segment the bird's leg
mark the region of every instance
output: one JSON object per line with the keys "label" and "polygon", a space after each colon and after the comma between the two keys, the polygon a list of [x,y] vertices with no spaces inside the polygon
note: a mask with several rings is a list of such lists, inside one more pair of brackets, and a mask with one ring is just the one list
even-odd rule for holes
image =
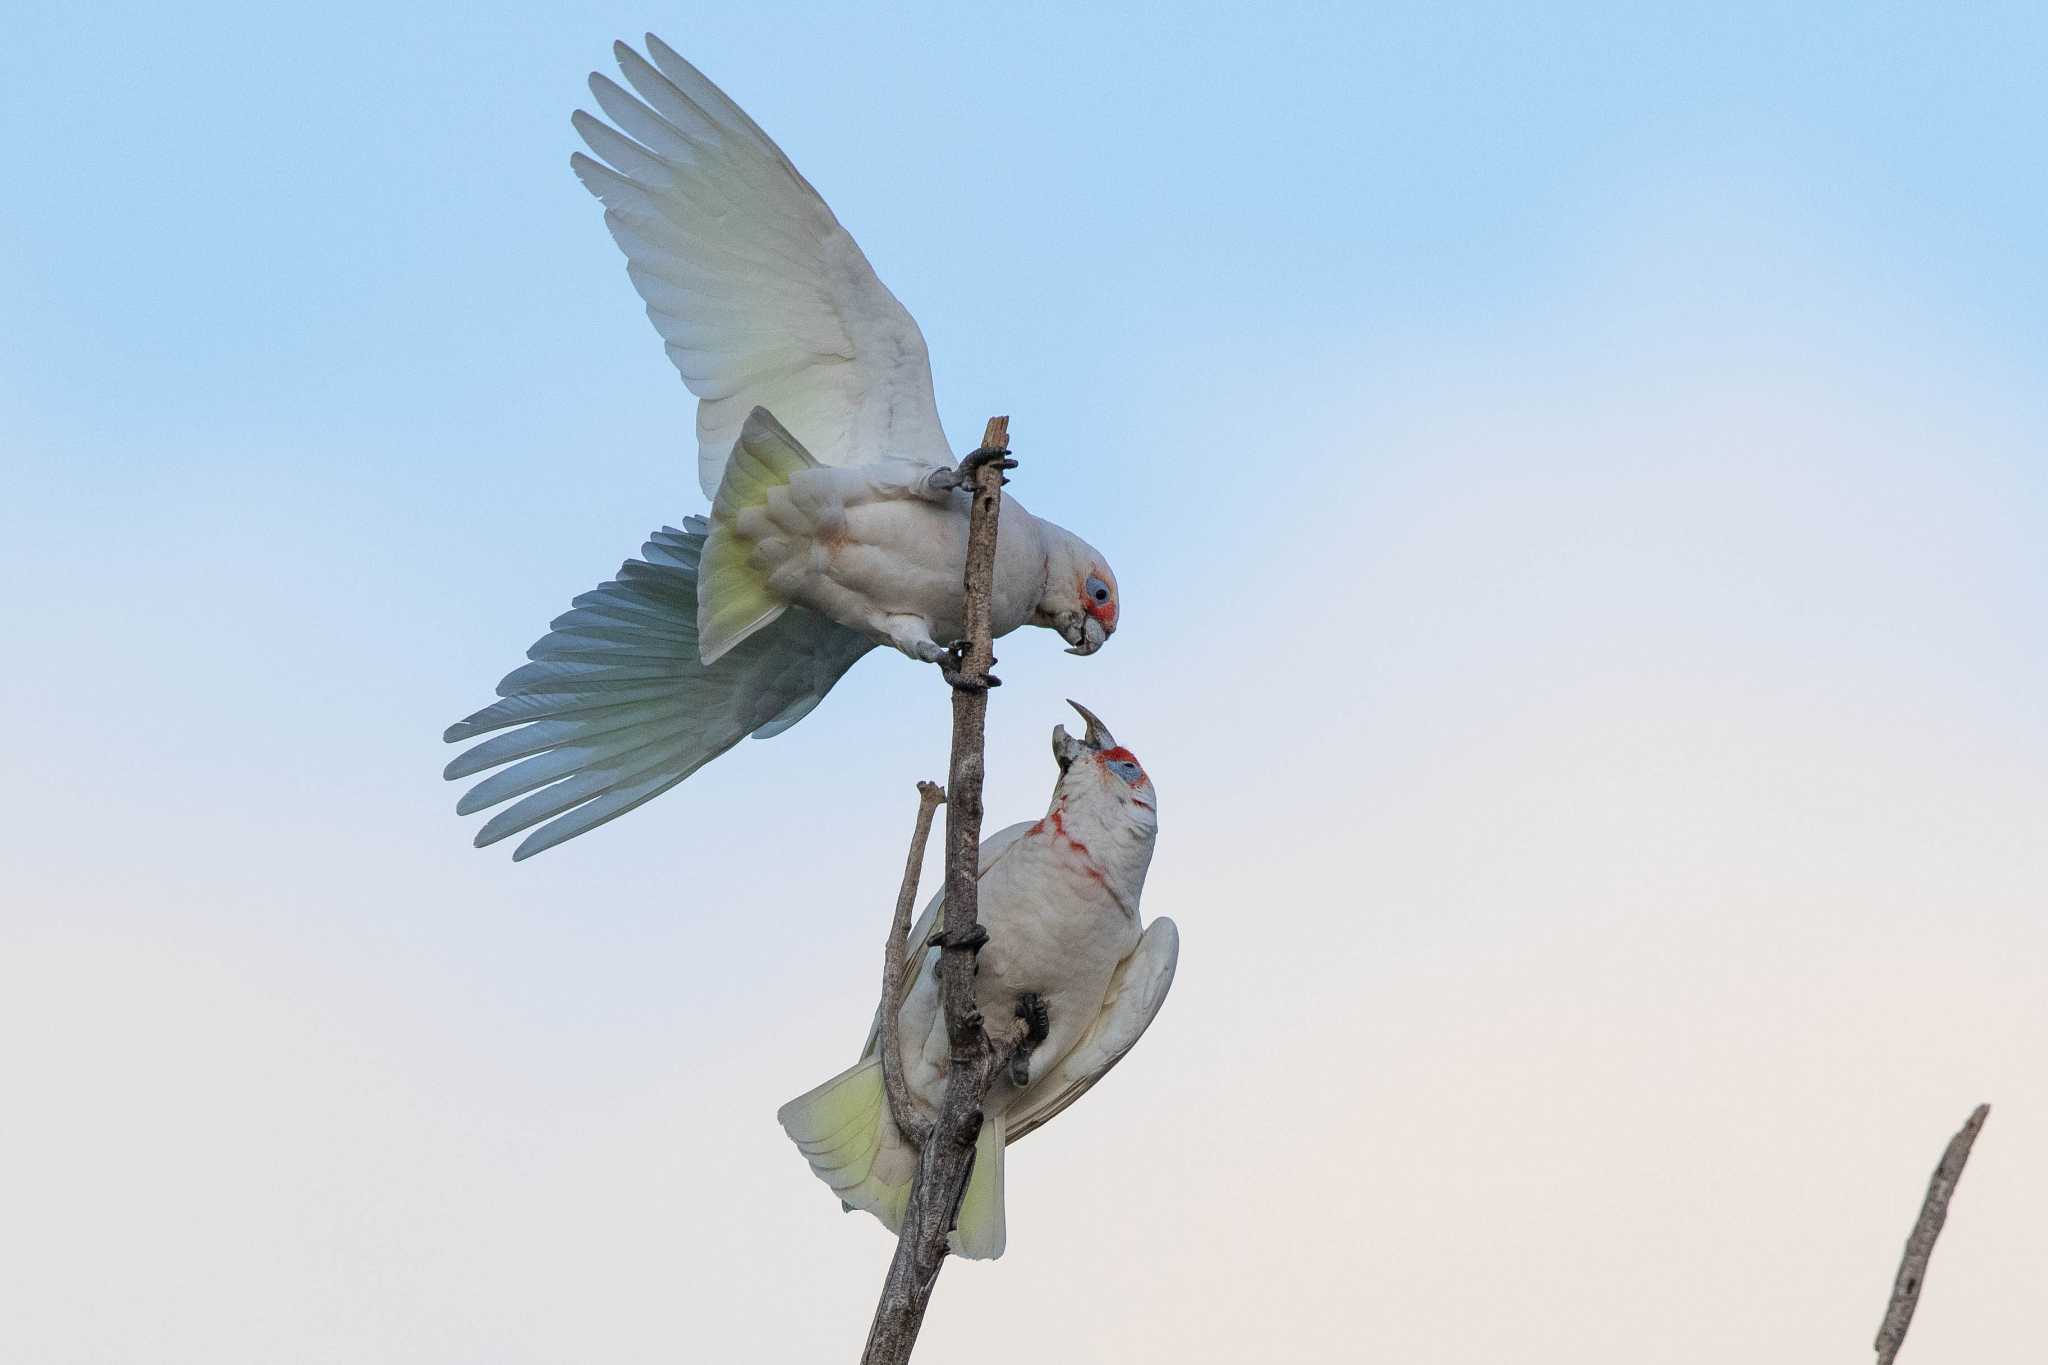
{"label": "bird's leg", "polygon": [[938,664],[944,667],[947,657],[946,649],[932,638],[929,624],[921,617],[908,614],[870,615],[866,625],[868,634],[873,638],[920,662]]}
{"label": "bird's leg", "polygon": [[1031,1058],[1036,1046],[1047,1038],[1050,1028],[1049,1013],[1040,996],[1034,992],[1025,992],[1018,997],[1015,1014],[1026,1023],[1026,1036],[1016,1045],[1011,1054],[1008,1065],[1010,1080],[1015,1087],[1022,1088],[1029,1084]]}
{"label": "bird's leg", "polygon": [[955,468],[934,470],[924,481],[923,492],[935,499],[942,499],[957,489],[972,489],[976,470],[987,464],[999,461],[1001,470],[1016,468],[1018,462],[1011,458],[1007,450],[979,449],[963,457]]}

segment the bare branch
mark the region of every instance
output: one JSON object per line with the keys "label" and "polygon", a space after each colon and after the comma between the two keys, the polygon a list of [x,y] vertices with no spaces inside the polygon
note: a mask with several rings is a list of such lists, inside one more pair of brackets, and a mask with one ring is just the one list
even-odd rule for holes
{"label": "bare branch", "polygon": [[922,1114],[903,1077],[898,1018],[908,957],[907,939],[923,860],[936,808],[947,800],[943,789],[927,780],[918,782],[919,806],[886,947],[880,1008],[878,1048],[888,1101],[896,1127],[916,1147],[922,1149],[931,1131],[931,1120]]}
{"label": "bare branch", "polygon": [[1961,1130],[1950,1141],[1931,1179],[1918,1217],[1907,1242],[1886,1314],[1875,1341],[1878,1365],[1891,1365],[1901,1348],[1916,1307],[1937,1238],[1945,1222],[1948,1206],[1977,1136],[1988,1117],[1989,1104],[1979,1104]]}
{"label": "bare branch", "polygon": [[941,1106],[920,1149],[918,1170],[901,1224],[898,1242],[863,1355],[863,1365],[903,1365],[909,1359],[948,1247],[948,1237],[970,1178],[985,1096],[1021,1032],[998,1044],[988,1036],[974,998],[975,956],[986,937],[978,922],[978,878],[988,690],[994,686],[991,623],[995,553],[1004,469],[1015,466],[1007,457],[1007,416],[989,420],[981,447],[964,462],[972,469],[973,497],[964,574],[966,649],[944,674],[953,691],[952,746],[947,802],[945,899],[938,980],[950,1047],[949,1069]]}

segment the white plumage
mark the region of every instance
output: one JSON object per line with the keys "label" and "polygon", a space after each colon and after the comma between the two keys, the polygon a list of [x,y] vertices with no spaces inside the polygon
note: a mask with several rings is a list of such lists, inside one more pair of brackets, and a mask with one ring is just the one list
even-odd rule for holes
{"label": "white plumage", "polygon": [[[1089,742],[1075,741],[1056,728],[1053,747],[1062,769],[1047,815],[1036,823],[1010,826],[982,844],[978,916],[990,939],[979,955],[975,980],[977,1007],[994,1026],[1006,1025],[1027,993],[1043,1005],[1048,1031],[1032,1052],[1024,1084],[1000,1077],[989,1095],[972,1178],[951,1239],[956,1253],[991,1258],[1004,1247],[1003,1150],[1066,1108],[1126,1055],[1154,1018],[1172,981],[1178,950],[1177,930],[1169,918],[1141,927],[1138,906],[1157,831],[1156,792],[1135,759],[1090,717]],[[784,1106],[777,1116],[812,1168],[848,1206],[872,1212],[893,1231],[899,1229],[916,1167],[916,1154],[894,1124],[882,1087],[878,1021],[856,1066]],[[898,1011],[905,1081],[918,1102],[935,1112],[943,1095],[949,1050],[935,979],[939,949],[925,947],[943,916],[943,893],[930,902],[910,938],[916,964]]]}
{"label": "white plumage", "polygon": [[599,106],[622,132],[579,110],[573,125],[602,163],[579,153],[571,159],[576,174],[606,206],[605,222],[628,260],[628,271],[687,386],[698,396],[699,473],[705,497],[715,496],[725,462],[752,408],[769,408],[825,465],[850,466],[888,456],[947,465],[953,457],[938,420],[925,342],[913,319],[877,277],[862,251],[787,157],[738,105],[660,39],[648,34],[646,58],[621,42],[613,50],[633,94],[599,73],[589,80]]}
{"label": "white plumage", "polygon": [[[594,73],[590,87],[609,123],[579,110],[572,122],[595,156],[573,155],[574,173],[605,205],[605,220],[669,355],[697,400],[698,478],[714,512],[657,533],[615,579],[580,597],[497,688],[501,699],[448,729],[450,743],[502,731],[447,765],[451,780],[511,764],[474,785],[457,806],[465,814],[513,800],[478,832],[479,846],[531,829],[513,854],[521,859],[616,817],[670,788],[749,734],[766,739],[801,720],[860,656],[879,643],[931,662],[963,631],[959,618],[968,496],[954,485],[951,451],[937,418],[925,341],[824,202],[748,115],[678,54],[650,34],[645,55],[614,45],[628,88]],[[1004,497],[996,581],[996,634],[1034,623],[1057,630],[1079,654],[1099,649],[1119,620],[1115,577],[1092,546]]]}

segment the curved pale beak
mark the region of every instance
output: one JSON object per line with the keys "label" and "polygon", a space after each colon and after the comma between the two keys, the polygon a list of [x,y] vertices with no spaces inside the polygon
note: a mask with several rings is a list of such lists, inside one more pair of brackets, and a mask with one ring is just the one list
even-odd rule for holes
{"label": "curved pale beak", "polygon": [[1086,724],[1086,731],[1083,741],[1088,747],[1097,751],[1116,747],[1116,741],[1108,729],[1097,716],[1079,703],[1068,698],[1068,704],[1079,714]]}
{"label": "curved pale beak", "polygon": [[1061,626],[1060,633],[1070,646],[1067,653],[1084,656],[1091,655],[1100,649],[1108,637],[1108,633],[1100,621],[1090,616],[1076,616]]}
{"label": "curved pale beak", "polygon": [[1086,733],[1082,739],[1077,740],[1068,733],[1063,725],[1056,725],[1052,737],[1052,747],[1056,761],[1063,772],[1078,758],[1088,753],[1115,747],[1116,742],[1106,726],[1088,709],[1070,699],[1068,703],[1077,711],[1086,723]]}

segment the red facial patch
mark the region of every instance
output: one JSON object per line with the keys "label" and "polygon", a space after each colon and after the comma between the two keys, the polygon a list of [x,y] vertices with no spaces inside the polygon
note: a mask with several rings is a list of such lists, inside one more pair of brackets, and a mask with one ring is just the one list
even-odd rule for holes
{"label": "red facial patch", "polygon": [[1100,752],[1099,759],[1105,764],[1119,761],[1131,763],[1140,769],[1140,774],[1135,786],[1141,789],[1150,785],[1149,775],[1144,773],[1142,766],[1131,751],[1126,748],[1118,746]]}
{"label": "red facial patch", "polygon": [[1105,602],[1096,601],[1083,582],[1080,593],[1084,611],[1090,616],[1102,623],[1107,630],[1114,630],[1118,617],[1118,606],[1114,594]]}

